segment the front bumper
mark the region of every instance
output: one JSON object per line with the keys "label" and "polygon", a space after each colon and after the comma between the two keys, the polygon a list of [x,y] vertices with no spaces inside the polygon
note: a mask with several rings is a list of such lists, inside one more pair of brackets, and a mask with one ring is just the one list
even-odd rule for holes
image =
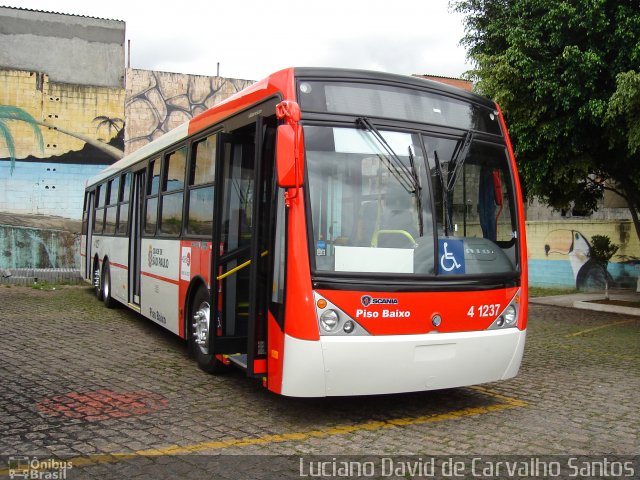
{"label": "front bumper", "polygon": [[452,388],[507,379],[516,375],[519,369],[524,349],[526,331],[511,328],[507,329],[467,332],[414,335],[377,336],[322,336],[319,341],[302,340],[286,335],[285,340],[282,388],[281,393],[289,396],[308,397],[383,394]]}

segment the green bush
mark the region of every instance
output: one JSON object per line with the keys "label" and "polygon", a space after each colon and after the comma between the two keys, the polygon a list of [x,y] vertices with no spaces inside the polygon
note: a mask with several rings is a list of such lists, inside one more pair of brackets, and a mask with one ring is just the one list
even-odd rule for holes
{"label": "green bush", "polygon": [[611,258],[619,249],[619,245],[612,243],[609,237],[605,235],[595,235],[591,237],[590,258],[596,261],[606,267]]}

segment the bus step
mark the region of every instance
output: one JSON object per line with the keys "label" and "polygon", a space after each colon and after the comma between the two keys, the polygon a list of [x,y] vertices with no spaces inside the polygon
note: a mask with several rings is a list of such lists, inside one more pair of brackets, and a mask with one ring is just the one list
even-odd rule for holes
{"label": "bus step", "polygon": [[231,362],[240,367],[246,370],[247,368],[247,354],[234,354],[236,355],[231,355],[228,357]]}

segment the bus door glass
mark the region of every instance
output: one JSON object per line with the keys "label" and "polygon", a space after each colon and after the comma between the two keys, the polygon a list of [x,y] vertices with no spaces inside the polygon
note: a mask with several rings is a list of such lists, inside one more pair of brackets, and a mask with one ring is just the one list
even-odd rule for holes
{"label": "bus door glass", "polygon": [[92,261],[92,256],[91,251],[93,227],[94,203],[95,194],[93,191],[87,193],[85,197],[85,207],[83,213],[83,222],[82,226],[84,235],[86,236],[85,241],[84,248],[85,258],[84,256],[85,268],[85,278],[93,280],[91,271]]}
{"label": "bus door glass", "polygon": [[130,287],[129,294],[129,301],[133,304],[140,305],[140,286],[141,264],[141,250],[142,198],[144,197],[145,175],[145,170],[134,173],[134,179],[130,207],[131,209],[130,214],[129,243],[129,283]]}
{"label": "bus door glass", "polygon": [[237,353],[246,354],[249,310],[249,291],[251,235],[254,218],[253,213],[255,147],[251,128],[247,133],[237,131],[232,134],[222,134],[218,136],[217,159],[216,163],[221,166],[217,173],[219,180],[215,183],[222,186],[216,193],[216,204],[214,220],[217,224],[214,239],[214,250],[212,279],[212,302],[214,306],[211,317],[213,334],[210,338],[213,344],[211,348],[215,353],[232,354]]}
{"label": "bus door glass", "polygon": [[275,198],[274,163],[275,131],[275,120],[260,118],[257,123],[236,131],[231,135],[221,134],[218,149],[220,172],[217,205],[215,218],[219,220],[215,242],[218,255],[214,256],[213,268],[215,281],[212,287],[214,311],[212,317],[213,338],[213,353],[240,354],[231,356],[231,360],[246,368],[249,375],[265,373],[266,361],[266,318],[271,285],[272,259],[269,255],[274,210],[270,206]]}

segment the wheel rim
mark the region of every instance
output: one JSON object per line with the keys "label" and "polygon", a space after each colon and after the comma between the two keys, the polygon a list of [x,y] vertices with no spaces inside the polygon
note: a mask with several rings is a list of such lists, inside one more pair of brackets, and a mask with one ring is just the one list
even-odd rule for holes
{"label": "wheel rim", "polygon": [[210,305],[207,301],[201,303],[198,309],[193,316],[194,323],[192,325],[193,338],[195,343],[203,354],[208,354],[208,343],[210,319]]}

